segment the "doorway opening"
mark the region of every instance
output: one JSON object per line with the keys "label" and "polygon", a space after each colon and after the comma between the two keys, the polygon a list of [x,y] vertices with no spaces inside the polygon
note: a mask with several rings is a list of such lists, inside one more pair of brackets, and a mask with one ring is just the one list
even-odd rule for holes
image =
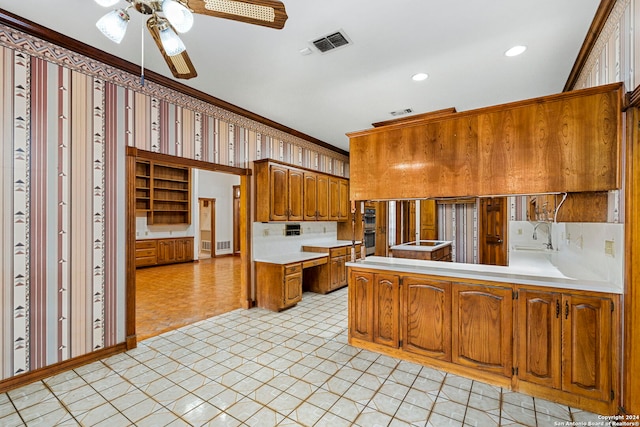
{"label": "doorway opening", "polygon": [[[137,342],[192,323],[239,308],[250,308],[252,299],[250,289],[249,260],[250,240],[248,234],[249,206],[247,198],[234,199],[236,186],[238,195],[250,189],[250,170],[214,164],[129,148],[127,152],[128,156],[127,190],[129,211],[127,218],[127,317],[126,324],[128,348],[135,348]],[[152,172],[142,178],[135,166],[141,162],[164,165],[169,168],[188,168],[190,179],[181,177],[179,191],[171,178],[157,178]],[[180,212],[187,211],[186,221],[157,221],[161,212],[173,210],[173,206],[180,206]],[[149,251],[146,266],[139,264],[140,252]],[[166,254],[175,254],[175,260],[166,263]],[[157,262],[153,263],[152,246],[155,246]],[[183,208],[188,197],[191,208]],[[156,187],[165,192],[153,194]],[[234,240],[239,248],[236,254]],[[143,198],[146,205],[138,203]]]}
{"label": "doorway opening", "polygon": [[199,198],[199,236],[200,234],[199,254],[198,259],[200,260],[206,258],[215,258],[216,255],[214,242],[216,242],[215,233],[216,209],[215,211],[216,199],[208,198]]}

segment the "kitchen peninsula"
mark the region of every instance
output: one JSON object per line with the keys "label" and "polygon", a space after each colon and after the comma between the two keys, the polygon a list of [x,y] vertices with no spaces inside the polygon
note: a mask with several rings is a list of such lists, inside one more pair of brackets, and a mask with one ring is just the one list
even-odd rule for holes
{"label": "kitchen peninsula", "polygon": [[[559,252],[511,253],[508,266],[483,265],[397,258],[394,250],[394,258],[368,257],[360,262],[347,263],[349,278],[349,342],[353,345],[601,414],[616,414],[620,403],[621,323],[623,282],[596,274]],[[483,197],[551,193],[588,194],[620,190],[620,143],[622,131],[622,89],[620,83],[476,110],[397,122],[350,134],[350,195],[352,201]],[[505,244],[502,240],[494,238],[492,243]]]}

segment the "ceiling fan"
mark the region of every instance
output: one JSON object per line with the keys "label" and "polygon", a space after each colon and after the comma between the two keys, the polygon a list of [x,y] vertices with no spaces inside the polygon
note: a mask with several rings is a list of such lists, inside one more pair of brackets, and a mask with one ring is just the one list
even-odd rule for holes
{"label": "ceiling fan", "polygon": [[[172,73],[176,78],[189,79],[198,75],[187,53],[185,46],[176,33],[184,33],[190,30],[193,24],[193,13],[208,15],[278,29],[282,29],[288,17],[283,3],[275,0],[124,0],[129,4],[124,8],[116,9],[108,13],[98,20],[96,25],[101,32],[112,41],[119,43],[124,37],[130,17],[128,13],[129,9],[133,8],[142,14],[149,15],[146,25]],[[103,7],[112,7],[121,0],[94,0]]]}

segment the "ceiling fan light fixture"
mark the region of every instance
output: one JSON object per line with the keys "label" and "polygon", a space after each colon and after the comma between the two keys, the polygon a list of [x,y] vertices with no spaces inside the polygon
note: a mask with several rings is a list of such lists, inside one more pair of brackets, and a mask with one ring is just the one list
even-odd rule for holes
{"label": "ceiling fan light fixture", "polygon": [[96,22],[96,27],[108,38],[114,42],[119,44],[124,37],[130,17],[126,11],[122,9],[118,9],[110,12],[105,15]]}
{"label": "ceiling fan light fixture", "polygon": [[157,23],[157,27],[159,32],[159,36],[163,47],[165,51],[168,56],[174,56],[183,52],[187,49],[184,44],[173,29],[167,19],[162,18],[158,18]]}
{"label": "ceiling fan light fixture", "polygon": [[120,0],[95,0],[98,5],[105,7],[110,7],[116,4]]}
{"label": "ceiling fan light fixture", "polygon": [[164,0],[162,4],[162,11],[175,30],[180,33],[184,33],[188,31],[192,28],[194,20],[192,12],[181,3],[174,0]]}

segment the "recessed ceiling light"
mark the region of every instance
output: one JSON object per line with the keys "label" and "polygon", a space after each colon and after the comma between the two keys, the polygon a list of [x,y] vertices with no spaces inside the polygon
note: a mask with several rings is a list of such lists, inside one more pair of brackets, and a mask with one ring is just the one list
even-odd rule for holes
{"label": "recessed ceiling light", "polygon": [[511,48],[505,52],[505,56],[511,57],[519,55],[523,53],[527,48],[526,46],[519,45]]}
{"label": "recessed ceiling light", "polygon": [[428,78],[428,74],[424,73],[417,73],[412,76],[412,80],[417,81],[423,81],[427,79]]}

